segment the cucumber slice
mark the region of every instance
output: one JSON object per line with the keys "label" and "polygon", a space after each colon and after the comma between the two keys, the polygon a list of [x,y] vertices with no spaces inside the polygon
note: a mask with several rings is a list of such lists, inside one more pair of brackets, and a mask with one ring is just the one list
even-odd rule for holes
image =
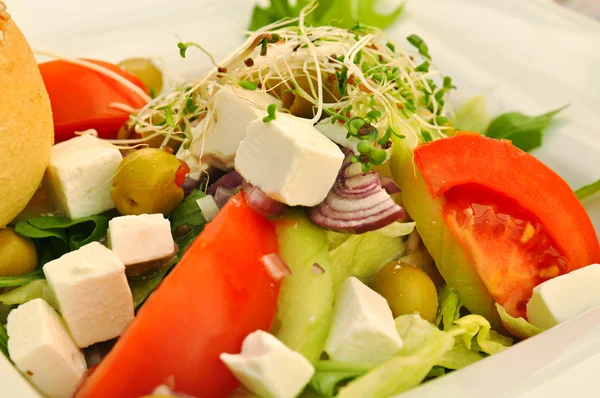
{"label": "cucumber slice", "polygon": [[[313,363],[320,358],[330,329],[334,296],[333,291],[333,276],[329,254],[329,244],[325,231],[311,223],[302,210],[294,209],[286,212],[284,216],[276,221],[276,225],[279,244],[280,256],[292,271],[291,275],[285,277],[282,281],[276,318],[271,332],[290,348],[299,352]],[[318,274],[318,267],[322,268],[323,272]]]}

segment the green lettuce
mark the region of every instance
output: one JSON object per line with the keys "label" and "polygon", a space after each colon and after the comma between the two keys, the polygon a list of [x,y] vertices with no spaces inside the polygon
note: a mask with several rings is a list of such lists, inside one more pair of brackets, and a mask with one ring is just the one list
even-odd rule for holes
{"label": "green lettuce", "polygon": [[486,356],[495,354],[511,346],[513,339],[499,334],[491,329],[490,321],[479,315],[470,314],[461,317],[462,303],[454,290],[446,286],[440,293],[440,310],[436,322],[439,327],[454,337],[455,343],[452,349],[447,352],[437,364],[442,367],[453,370],[459,369],[478,361]]}
{"label": "green lettuce", "polygon": [[487,109],[487,102],[486,97],[479,95],[470,98],[456,111],[453,118],[450,122],[457,130],[477,132],[477,133],[484,134],[490,124],[492,119]]}
{"label": "green lettuce", "polygon": [[436,364],[453,346],[454,340],[449,334],[438,329],[433,325],[416,315],[406,315],[396,318],[396,324],[398,331],[404,342],[403,347],[396,356],[382,363],[363,376],[354,380],[340,389],[337,396],[341,398],[360,397],[386,397],[403,392],[420,384],[428,375]]}
{"label": "green lettuce", "polygon": [[[358,235],[349,235],[330,252],[334,274],[334,286],[337,287],[350,276],[354,276],[366,283],[370,282],[379,270],[385,265],[390,262],[398,259],[405,253],[406,247],[403,236],[388,236],[377,231],[373,231]],[[337,239],[339,235],[332,235]]]}
{"label": "green lettuce", "polygon": [[431,374],[433,368],[452,347],[454,340],[450,334],[440,330],[417,315],[402,315],[395,320],[397,330],[404,343],[402,348],[396,356],[378,365],[359,363],[344,363],[326,360],[318,361],[315,366],[315,373],[309,385],[310,389],[315,392],[318,396],[326,398],[335,397],[354,397],[358,396],[385,397],[407,390],[419,384]]}
{"label": "green lettuce", "polygon": [[[378,0],[363,0],[359,1],[345,0],[321,0],[317,9],[305,17],[306,24],[313,26],[320,26],[331,25],[349,29],[353,27],[358,21],[362,23],[384,29],[394,23],[402,13],[404,6],[400,5],[389,13],[385,14],[377,11]],[[251,19],[249,30],[256,30],[264,26],[283,19],[297,17],[302,9],[310,4],[315,4],[315,0],[297,0],[292,3],[288,0],[270,0],[269,4],[264,7],[256,4]]]}
{"label": "green lettuce", "polygon": [[47,281],[43,279],[35,280],[27,284],[5,292],[0,295],[0,303],[7,306],[11,306],[23,304],[36,298],[40,298],[47,302],[50,306],[59,312],[59,308],[57,300]]}
{"label": "green lettuce", "polygon": [[527,338],[532,337],[544,331],[544,330],[529,323],[528,321],[521,317],[517,318],[510,316],[502,306],[496,303],[496,307],[506,330],[510,332],[513,335],[523,339]]}

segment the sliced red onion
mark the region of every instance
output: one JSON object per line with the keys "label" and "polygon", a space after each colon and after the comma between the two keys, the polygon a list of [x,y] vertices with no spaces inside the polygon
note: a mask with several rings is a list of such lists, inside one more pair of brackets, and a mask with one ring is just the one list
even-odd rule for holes
{"label": "sliced red onion", "polygon": [[385,190],[376,171],[363,173],[359,163],[350,163],[348,157],[339,173],[335,184],[323,202],[308,210],[309,217],[315,224],[331,230],[347,233],[362,233],[379,229],[403,218],[405,214],[404,210],[391,199],[390,193]]}
{"label": "sliced red onion", "polygon": [[319,275],[324,273],[325,272],[324,270],[318,263],[314,263],[311,269],[312,273],[315,275]]}
{"label": "sliced red onion", "polygon": [[199,187],[201,182],[198,178],[198,180],[191,178],[188,175],[181,186],[181,187],[184,191],[185,196],[187,197],[190,193],[193,190]]}
{"label": "sliced red onion", "polygon": [[269,274],[273,279],[277,281],[281,280],[285,276],[291,275],[291,270],[278,254],[268,254],[261,257],[260,260]]}
{"label": "sliced red onion", "polygon": [[244,180],[243,178],[237,171],[233,170],[215,181],[214,183],[210,185],[207,191],[208,194],[215,196],[218,188],[221,187],[226,189],[231,190],[235,189],[241,186]]}
{"label": "sliced red onion", "polygon": [[222,187],[217,187],[214,196],[215,202],[219,208],[222,208],[232,196],[233,196],[239,191],[240,187],[229,189]]}
{"label": "sliced red onion", "polygon": [[259,188],[247,182],[242,185],[242,188],[249,206],[259,213],[267,216],[278,217],[282,215],[287,206],[284,204],[268,196]]}
{"label": "sliced red onion", "polygon": [[379,177],[381,185],[389,195],[395,194],[401,192],[401,190],[398,186],[391,178],[384,176],[380,177]]}

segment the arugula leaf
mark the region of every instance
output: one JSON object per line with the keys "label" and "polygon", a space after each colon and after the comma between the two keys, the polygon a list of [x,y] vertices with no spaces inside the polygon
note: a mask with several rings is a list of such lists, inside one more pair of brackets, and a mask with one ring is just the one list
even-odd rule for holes
{"label": "arugula leaf", "polygon": [[[177,254],[168,262],[161,267],[157,272],[142,278],[132,278],[128,281],[133,296],[134,308],[138,308],[166,276],[182,257],[185,250],[201,232],[206,224],[206,222],[196,201],[201,198],[206,196],[202,190],[196,189],[191,192],[188,196],[170,215],[171,228],[178,248]],[[180,232],[183,229],[185,233]]]}
{"label": "arugula leaf", "polygon": [[590,196],[591,196],[600,191],[600,179],[590,184],[584,186],[580,188],[575,191],[575,194],[579,200],[582,200]]}
{"label": "arugula leaf", "polygon": [[15,226],[15,231],[26,237],[33,239],[39,254],[41,266],[47,262],[57,258],[70,251],[74,251],[85,245],[94,241],[98,241],[106,235],[108,228],[108,224],[109,218],[101,215],[95,215],[74,220],[72,220],[66,217],[52,216],[32,218],[26,221],[18,222]]}
{"label": "arugula leaf", "polygon": [[[363,0],[359,1],[347,0],[321,0],[316,10],[306,16],[305,23],[312,26],[324,26],[329,25],[349,29],[355,26],[358,20],[367,25],[373,26],[384,29],[391,25],[397,20],[404,10],[404,4],[398,7],[387,14],[376,12],[378,0]],[[297,17],[303,8],[313,2],[312,0],[297,0],[295,5],[291,4],[289,0],[270,0],[268,7],[255,6],[251,19],[249,29],[253,31],[272,23],[284,19]]]}
{"label": "arugula leaf", "polygon": [[485,134],[487,136],[493,138],[511,140],[515,146],[526,152],[541,146],[544,131],[546,130],[556,115],[567,107],[568,105],[539,116],[531,117],[519,112],[510,112],[500,115],[491,122]]}

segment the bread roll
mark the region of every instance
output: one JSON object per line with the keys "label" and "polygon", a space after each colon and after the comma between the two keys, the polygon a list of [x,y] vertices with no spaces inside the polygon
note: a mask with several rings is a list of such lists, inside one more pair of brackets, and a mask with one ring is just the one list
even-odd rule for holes
{"label": "bread roll", "polygon": [[0,209],[0,229],[10,222],[27,204],[39,186],[48,163],[53,142],[53,127],[50,101],[32,51],[24,37],[5,9],[4,4],[0,1]]}

